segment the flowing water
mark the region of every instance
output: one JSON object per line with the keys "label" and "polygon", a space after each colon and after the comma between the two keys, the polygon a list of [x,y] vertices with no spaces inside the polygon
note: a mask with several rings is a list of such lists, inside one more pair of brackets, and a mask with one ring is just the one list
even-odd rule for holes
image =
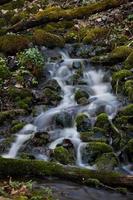
{"label": "flowing water", "polygon": [[[3,155],[3,157],[14,158],[17,156],[18,152],[24,143],[32,137],[33,137],[35,133],[39,130],[47,130],[47,128],[51,126],[51,120],[55,115],[64,111],[71,113],[74,120],[75,115],[79,113],[84,113],[91,119],[92,127],[96,119],[96,115],[97,111],[100,107],[104,108],[104,112],[108,114],[110,121],[116,114],[118,106],[118,102],[115,95],[112,92],[110,80],[108,73],[100,69],[96,69],[91,66],[88,60],[82,59],[74,59],[69,57],[68,53],[63,52],[59,52],[62,58],[61,62],[56,62],[50,61],[46,64],[51,66],[49,69],[50,79],[55,79],[61,87],[62,93],[62,99],[59,105],[55,106],[54,108],[50,108],[46,111],[41,113],[34,119],[33,124],[29,124],[24,127],[16,136],[16,141],[12,145],[8,153]],[[76,155],[76,162],[75,164],[79,166],[84,167],[92,168],[86,163],[82,162],[82,153],[87,143],[82,142],[80,138],[79,134],[76,128],[76,125],[73,121],[73,125],[71,127],[67,127],[60,129],[56,127],[52,128],[49,132],[51,138],[51,142],[48,147],[48,149],[55,149],[57,145],[62,144],[64,139],[68,139],[73,145],[75,149]],[[82,85],[74,85],[68,82],[69,79],[74,73],[73,63],[80,63],[83,68],[83,76],[81,81],[86,83]],[[75,91],[80,88],[85,89],[89,94],[89,104],[83,105],[78,105],[74,98]],[[49,159],[48,155],[38,154],[37,158],[40,159],[47,160]]]}

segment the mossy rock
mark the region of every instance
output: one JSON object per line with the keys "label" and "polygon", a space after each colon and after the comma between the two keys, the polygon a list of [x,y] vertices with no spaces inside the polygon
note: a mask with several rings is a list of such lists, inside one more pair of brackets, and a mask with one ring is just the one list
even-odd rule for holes
{"label": "mossy rock", "polygon": [[57,81],[58,80],[52,79],[50,80],[48,80],[45,85],[45,88],[48,88],[57,92],[61,92],[61,88]]}
{"label": "mossy rock", "polygon": [[114,84],[118,81],[121,82],[119,81],[124,82],[126,79],[127,78],[129,77],[132,76],[132,72],[128,70],[124,69],[117,72],[114,72],[112,76],[112,84]]}
{"label": "mossy rock", "polygon": [[108,115],[106,113],[102,113],[98,115],[95,123],[95,127],[101,128],[105,128],[103,129],[108,128],[110,127],[109,118],[108,120]]}
{"label": "mossy rock", "polygon": [[125,62],[124,65],[125,63],[125,68],[128,69],[132,69],[133,67],[133,50],[129,55],[125,61]]}
{"label": "mossy rock", "polygon": [[124,89],[125,93],[128,97],[129,101],[133,101],[133,80],[129,80],[125,82]]}
{"label": "mossy rock", "polygon": [[54,116],[54,120],[57,126],[65,128],[66,127],[72,127],[73,123],[73,118],[71,114],[67,112],[63,112],[59,113]]}
{"label": "mossy rock", "polygon": [[128,158],[130,162],[133,162],[133,155],[132,157],[133,153],[133,139],[130,139],[127,144],[124,152],[128,155]]}
{"label": "mossy rock", "polygon": [[118,114],[120,116],[133,116],[133,104],[130,104],[126,106],[122,108],[123,109],[119,111]]}
{"label": "mossy rock", "polygon": [[56,147],[54,151],[53,156],[54,159],[62,164],[66,164],[64,165],[70,164],[74,162],[72,155],[67,149],[61,146],[60,147]]}
{"label": "mossy rock", "polygon": [[50,89],[51,88],[45,88],[43,93],[44,97],[43,98],[44,104],[51,105],[57,105],[59,101],[61,101],[62,98],[59,93],[55,91]]}
{"label": "mossy rock", "polygon": [[90,131],[86,132],[80,132],[80,138],[83,142],[87,142],[91,141],[92,136],[93,138],[94,132],[93,131]]}
{"label": "mossy rock", "polygon": [[44,146],[47,144],[48,144],[49,140],[49,136],[47,132],[38,132],[36,133],[35,133],[34,137],[29,140],[28,147],[30,145],[35,147]]}
{"label": "mossy rock", "polygon": [[83,39],[83,43],[88,44],[93,43],[95,40],[100,38],[100,39],[104,37],[105,37],[105,36],[107,33],[108,32],[105,28],[95,27],[96,28],[92,28],[88,29],[86,35]]}
{"label": "mossy rock", "polygon": [[3,35],[5,36],[0,36],[0,52],[4,52],[2,53],[13,55],[22,50],[28,47],[28,46],[30,42],[29,38],[23,35]]}
{"label": "mossy rock", "polygon": [[2,154],[6,152],[10,149],[11,145],[14,141],[14,136],[10,136],[10,137],[5,138],[5,140],[0,143],[0,154]]}
{"label": "mossy rock", "polygon": [[33,39],[35,43],[35,44],[43,46],[41,45],[43,45],[50,48],[57,47],[63,47],[64,45],[64,41],[62,37],[63,36],[60,36],[47,32],[42,29],[36,29],[33,33]]}
{"label": "mossy rock", "polygon": [[114,168],[118,166],[118,160],[116,156],[115,157],[114,153],[110,152],[112,153],[104,153],[103,155],[96,159],[95,165],[96,163],[96,168],[99,170],[110,171],[114,170]]}
{"label": "mossy rock", "polygon": [[83,161],[87,162],[92,165],[95,164],[96,159],[104,153],[108,153],[113,151],[111,146],[103,142],[93,141],[89,142],[88,142],[86,147],[85,148],[84,152],[82,153],[82,157]]}
{"label": "mossy rock", "polygon": [[15,123],[16,124],[12,123],[11,132],[15,133],[22,129],[24,127],[25,123],[23,122],[17,122]]}
{"label": "mossy rock", "polygon": [[81,132],[85,132],[90,130],[91,128],[91,121],[88,117],[88,116],[82,113],[81,113],[79,114],[78,114],[75,121],[76,121],[77,130]]}
{"label": "mossy rock", "polygon": [[120,47],[116,47],[112,52],[105,55],[99,56],[95,56],[91,58],[91,62],[95,64],[100,64],[111,65],[122,62],[122,61],[126,60],[126,59],[133,50],[131,47],[125,46],[118,46]]}
{"label": "mossy rock", "polygon": [[[81,104],[82,103],[81,98],[85,98],[82,100],[86,100],[85,99],[87,100],[85,102],[89,102],[87,101],[89,97],[89,95],[86,91],[79,89],[78,89],[75,94],[75,99],[78,104]],[[84,102],[84,101],[83,101],[83,102]]]}

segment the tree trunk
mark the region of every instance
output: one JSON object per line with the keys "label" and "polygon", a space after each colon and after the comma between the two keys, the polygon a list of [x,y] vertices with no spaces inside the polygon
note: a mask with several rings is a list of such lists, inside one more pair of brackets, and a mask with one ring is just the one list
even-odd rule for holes
{"label": "tree trunk", "polygon": [[89,4],[86,6],[76,7],[78,8],[65,9],[54,7],[53,7],[54,9],[53,10],[48,12],[48,10],[41,11],[38,13],[31,19],[27,21],[21,21],[9,28],[8,31],[16,32],[25,30],[29,28],[30,28],[44,24],[51,22],[56,22],[60,20],[71,20],[81,18],[88,17],[93,14],[106,10],[112,8],[118,7],[123,4],[128,2],[128,0],[103,0],[98,2]]}
{"label": "tree trunk", "polygon": [[18,178],[31,177],[37,178],[47,176],[51,176],[76,182],[82,184],[89,185],[90,179],[95,179],[99,180],[102,184],[109,186],[118,187],[125,187],[131,189],[133,189],[133,176],[127,176],[119,174],[120,173],[113,172],[97,171],[75,167],[65,166],[51,162],[32,160],[23,160],[10,159],[0,158],[0,177],[5,179],[8,175],[14,178],[20,177]]}

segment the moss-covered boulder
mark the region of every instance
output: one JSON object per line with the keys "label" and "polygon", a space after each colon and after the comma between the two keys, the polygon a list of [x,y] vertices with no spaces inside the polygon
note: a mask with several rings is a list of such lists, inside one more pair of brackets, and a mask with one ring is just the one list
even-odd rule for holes
{"label": "moss-covered boulder", "polygon": [[131,47],[125,46],[118,46],[120,47],[116,47],[112,52],[105,55],[99,56],[95,56],[91,58],[91,62],[95,64],[99,64],[112,65],[123,61],[126,60],[126,59],[133,50]]}
{"label": "moss-covered boulder", "polygon": [[85,91],[80,89],[76,91],[75,95],[75,99],[78,104],[81,104],[88,103],[89,94]]}
{"label": "moss-covered boulder", "polygon": [[38,132],[36,133],[35,133],[34,137],[30,139],[29,144],[28,142],[28,146],[31,145],[31,149],[34,145],[34,147],[45,146],[49,141],[49,136],[47,132]]}
{"label": "moss-covered boulder", "polygon": [[129,101],[133,101],[133,80],[128,80],[125,82],[124,89],[125,93],[128,97]]}
{"label": "moss-covered boulder", "polygon": [[3,35],[5,36],[0,36],[0,52],[4,52],[3,53],[12,55],[15,54],[20,51],[24,49],[28,48],[28,46],[30,42],[29,38],[23,35]]}
{"label": "moss-covered boulder", "polygon": [[114,168],[118,166],[118,160],[114,153],[110,152],[112,153],[106,153],[102,154],[98,159],[97,157],[95,164],[96,164],[96,168],[99,170],[110,171],[114,170]]}
{"label": "moss-covered boulder", "polygon": [[77,130],[81,132],[85,132],[90,130],[91,128],[91,121],[88,117],[88,116],[82,113],[81,113],[79,114],[78,114],[75,121],[76,121]]}
{"label": "moss-covered boulder", "polygon": [[130,104],[126,106],[121,109],[118,113],[119,116],[132,116],[133,114],[133,104]]}
{"label": "moss-covered boulder", "polygon": [[24,127],[25,123],[23,122],[14,120],[13,122],[12,120],[11,132],[14,133],[18,132],[20,130]]}
{"label": "moss-covered boulder", "polygon": [[102,113],[98,115],[95,123],[95,127],[102,128],[106,131],[108,131],[110,128],[110,123],[108,117],[109,116],[105,113]]}
{"label": "moss-covered boulder", "polygon": [[45,88],[43,92],[43,100],[44,104],[49,105],[56,105],[60,102],[58,101],[61,101],[62,98],[59,93],[55,91],[50,89],[51,88]]}
{"label": "moss-covered boulder", "polygon": [[41,45],[43,45],[47,47],[53,48],[54,47],[63,47],[64,45],[64,41],[62,37],[63,36],[54,35],[56,34],[49,33],[41,29],[36,29],[33,33],[33,39],[35,43],[35,44],[43,46]]}
{"label": "moss-covered boulder", "polygon": [[132,72],[128,70],[124,69],[122,70],[121,70],[117,72],[113,73],[112,80],[112,82],[122,81],[126,80],[124,79],[127,78],[131,76],[132,76]]}
{"label": "moss-covered boulder", "polygon": [[57,81],[58,80],[52,79],[50,80],[48,80],[45,85],[45,86],[43,87],[48,88],[57,92],[61,92],[61,88]]}
{"label": "moss-covered boulder", "polygon": [[133,153],[133,139],[130,139],[126,146],[125,151],[127,155],[130,162],[133,162],[133,155],[132,157]]}
{"label": "moss-covered boulder", "polygon": [[60,147],[56,147],[53,153],[53,157],[54,159],[62,164],[68,165],[66,164],[72,164],[74,161],[74,159],[72,155],[69,151],[70,150],[68,150],[65,148],[61,146]]}
{"label": "moss-covered boulder", "polygon": [[96,159],[100,157],[103,153],[107,153],[112,152],[112,147],[109,145],[103,142],[99,142],[95,141],[96,142],[88,142],[86,147],[84,151],[82,157],[84,158],[82,159],[86,161],[90,164],[93,165],[95,163]]}
{"label": "moss-covered boulder", "polygon": [[125,61],[125,68],[128,69],[132,69],[133,67],[133,50],[129,55]]}

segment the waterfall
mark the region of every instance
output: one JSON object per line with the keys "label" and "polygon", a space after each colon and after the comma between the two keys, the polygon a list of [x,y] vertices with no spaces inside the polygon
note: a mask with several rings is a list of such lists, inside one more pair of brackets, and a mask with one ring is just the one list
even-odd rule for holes
{"label": "waterfall", "polygon": [[[43,112],[35,118],[33,124],[26,125],[23,129],[16,134],[16,140],[12,145],[8,153],[3,155],[3,157],[14,158],[17,156],[18,152],[24,143],[28,140],[39,130],[46,130],[51,124],[51,120],[55,115],[60,113],[63,111],[70,111],[73,109],[77,114],[81,112],[87,114],[92,120],[95,115],[96,117],[96,113],[100,106],[104,106],[105,110],[104,110],[108,115],[109,119],[113,118],[117,112],[118,102],[114,94],[112,94],[110,80],[106,78],[107,73],[102,70],[98,70],[94,69],[88,65],[84,65],[84,59],[79,59],[81,58],[76,59],[70,58],[68,54],[60,50],[60,54],[62,57],[62,62],[52,63],[50,70],[50,78],[56,80],[60,86],[62,91],[62,98],[61,102],[57,106],[53,108],[49,108],[47,111]],[[76,154],[76,164],[81,167],[92,168],[87,163],[83,163],[82,158],[82,153],[85,148],[86,144],[81,141],[80,136],[76,128],[75,124],[70,127],[59,129],[55,128],[49,132],[51,138],[52,138],[48,148],[54,150],[57,145],[61,145],[63,143],[64,139],[68,139],[72,144],[75,150]],[[85,86],[89,92],[89,104],[78,106],[74,98],[75,89],[82,88],[82,86],[67,84],[67,80],[74,74],[74,70],[72,66],[74,62],[79,62],[84,67],[82,81],[87,83]],[[36,157],[39,159],[48,160],[47,155],[42,155],[40,154]]]}

